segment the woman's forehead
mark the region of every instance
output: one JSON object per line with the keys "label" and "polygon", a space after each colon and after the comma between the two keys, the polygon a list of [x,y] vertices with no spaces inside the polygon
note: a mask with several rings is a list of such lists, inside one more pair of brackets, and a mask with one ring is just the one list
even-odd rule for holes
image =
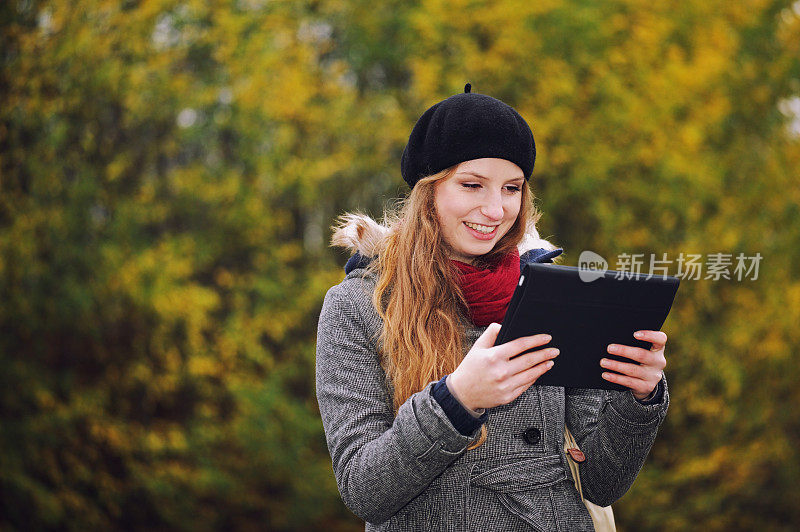
{"label": "woman's forehead", "polygon": [[501,180],[524,179],[524,175],[521,169],[514,163],[504,159],[496,158],[483,158],[466,161],[459,164],[455,170],[456,175],[461,174],[469,174],[480,178],[484,178]]}

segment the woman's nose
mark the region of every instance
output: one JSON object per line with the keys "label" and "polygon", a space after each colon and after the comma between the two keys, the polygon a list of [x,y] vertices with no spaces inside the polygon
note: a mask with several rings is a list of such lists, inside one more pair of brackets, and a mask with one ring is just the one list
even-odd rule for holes
{"label": "woman's nose", "polygon": [[497,220],[502,219],[504,213],[503,208],[502,199],[499,197],[494,197],[487,200],[481,208],[481,213],[488,218],[492,220]]}

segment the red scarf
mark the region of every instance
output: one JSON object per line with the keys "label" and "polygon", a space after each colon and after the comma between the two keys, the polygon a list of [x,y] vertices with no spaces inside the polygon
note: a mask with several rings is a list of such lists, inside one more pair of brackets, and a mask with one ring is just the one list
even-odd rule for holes
{"label": "red scarf", "polygon": [[477,326],[486,326],[493,322],[501,323],[520,277],[520,257],[517,248],[503,257],[497,265],[489,269],[480,269],[460,261],[451,259],[451,263],[460,270],[459,278],[462,291],[470,307],[470,316],[473,323]]}

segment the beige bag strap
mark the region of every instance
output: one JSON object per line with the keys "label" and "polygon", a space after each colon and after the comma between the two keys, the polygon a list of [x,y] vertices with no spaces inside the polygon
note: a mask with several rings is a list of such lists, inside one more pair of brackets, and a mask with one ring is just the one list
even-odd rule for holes
{"label": "beige bag strap", "polygon": [[579,469],[579,462],[575,459],[574,450],[578,450],[580,452],[577,444],[573,436],[565,424],[565,439],[564,452],[569,455],[571,459],[567,460],[577,490],[580,496],[581,500],[585,502],[582,491]]}
{"label": "beige bag strap", "polygon": [[565,438],[564,451],[569,457],[568,462],[576,488],[591,517],[594,527],[597,532],[616,532],[615,520],[611,506],[602,507],[598,506],[584,498],[582,491],[579,469],[579,464],[587,459],[578,446],[572,434],[565,425]]}

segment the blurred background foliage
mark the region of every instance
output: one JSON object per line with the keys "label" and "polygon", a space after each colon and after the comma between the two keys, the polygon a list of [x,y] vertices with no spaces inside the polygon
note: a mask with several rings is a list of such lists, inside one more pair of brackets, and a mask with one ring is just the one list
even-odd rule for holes
{"label": "blurred background foliage", "polygon": [[757,280],[685,280],[666,325],[672,408],[647,464],[632,490],[614,507],[621,530],[796,530],[800,525],[800,422],[797,354],[800,317],[800,2],[775,1],[517,0],[320,1],[12,0],[0,4],[0,529],[363,529],[338,498],[314,394],[314,345],[318,313],[325,290],[342,279],[345,255],[326,246],[333,218],[355,208],[380,217],[384,203],[405,193],[398,162],[411,127],[425,108],[473,83],[473,92],[490,94],[516,107],[533,127],[539,152],[531,184],[543,212],[539,232],[565,248],[566,264],[576,264],[580,251],[588,248],[608,258],[624,253],[762,254]]}

